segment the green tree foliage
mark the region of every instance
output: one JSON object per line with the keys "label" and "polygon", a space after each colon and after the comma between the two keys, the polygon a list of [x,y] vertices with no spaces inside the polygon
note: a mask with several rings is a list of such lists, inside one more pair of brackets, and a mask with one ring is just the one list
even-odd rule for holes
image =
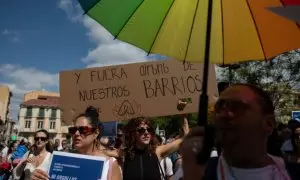
{"label": "green tree foliage", "polygon": [[[166,131],[166,135],[169,136],[175,135],[179,133],[179,130],[181,126],[181,122],[182,116],[180,115],[175,115],[171,116],[161,117],[150,118],[152,123],[155,129],[158,125],[161,130],[165,130]],[[188,117],[188,119],[190,127],[195,127],[197,124],[197,114],[189,114]]]}
{"label": "green tree foliage", "polygon": [[[229,74],[229,68],[222,68],[221,73],[221,77],[226,77],[219,80],[228,80],[228,77],[231,77],[231,83],[248,83],[256,85],[264,89],[269,92],[274,102],[275,108],[276,106],[278,116],[290,116],[292,109],[296,106],[300,107],[300,102],[297,102],[297,95],[293,94],[299,88],[300,84],[300,50],[295,50],[282,54],[275,58],[271,61],[256,61],[241,63],[239,68],[231,71],[232,74]],[[295,102],[298,103],[295,106]]]}

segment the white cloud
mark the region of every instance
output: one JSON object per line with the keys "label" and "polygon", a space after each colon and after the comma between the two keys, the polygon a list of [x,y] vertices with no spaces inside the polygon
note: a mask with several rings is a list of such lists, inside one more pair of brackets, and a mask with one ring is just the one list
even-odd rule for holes
{"label": "white cloud", "polygon": [[7,37],[9,41],[15,43],[20,42],[21,38],[21,33],[20,31],[5,29],[2,31],[2,35]]}
{"label": "white cloud", "polygon": [[7,29],[4,29],[2,33],[4,35],[10,35],[11,33],[12,32]]}
{"label": "white cloud", "polygon": [[23,67],[21,66],[9,64],[0,64],[0,75],[2,82],[0,82],[0,84],[8,85],[13,94],[12,102],[11,107],[11,115],[14,120],[17,120],[17,116],[19,111],[19,104],[23,101],[24,93],[35,90],[40,90],[44,89],[57,88],[58,86],[58,74],[53,74],[46,72],[41,71],[34,68]]}
{"label": "white cloud", "polygon": [[81,16],[83,13],[81,9],[80,10],[80,6],[77,2],[75,6],[72,1],[73,0],[61,0],[59,1],[58,2],[58,7],[64,11],[66,12],[68,19],[69,19],[74,22],[79,21],[80,21],[81,17]]}
{"label": "white cloud", "polygon": [[110,65],[121,64],[125,64],[129,63],[146,61],[150,60],[145,52],[133,46],[118,40],[114,40],[113,36],[100,25],[95,21],[86,15],[82,15],[83,13],[79,4],[75,3],[71,0],[59,0],[58,7],[65,11],[67,15],[68,19],[69,19],[73,22],[80,22],[83,26],[87,28],[87,33],[86,33],[90,40],[96,44],[95,48],[88,51],[86,56],[82,58],[82,61],[87,64],[87,67],[92,67]]}

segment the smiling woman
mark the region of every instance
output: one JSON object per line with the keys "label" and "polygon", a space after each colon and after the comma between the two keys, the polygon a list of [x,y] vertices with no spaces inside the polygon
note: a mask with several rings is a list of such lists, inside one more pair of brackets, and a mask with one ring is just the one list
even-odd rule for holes
{"label": "smiling woman", "polygon": [[35,142],[33,150],[26,153],[23,157],[23,159],[14,170],[13,177],[13,179],[17,180],[20,179],[29,180],[31,175],[36,169],[40,169],[45,171],[49,168],[50,164],[51,154],[52,150],[51,145],[49,141],[49,134],[46,130],[42,129],[35,133],[35,139],[34,137]]}

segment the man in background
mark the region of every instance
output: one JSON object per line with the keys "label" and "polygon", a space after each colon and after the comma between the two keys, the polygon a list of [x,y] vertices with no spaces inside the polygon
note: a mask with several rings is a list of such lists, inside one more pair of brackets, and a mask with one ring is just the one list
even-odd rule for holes
{"label": "man in background", "polygon": [[55,142],[53,148],[54,151],[58,151],[62,150],[62,147],[60,146],[61,144],[60,143],[60,139],[55,139]]}
{"label": "man in background", "polygon": [[62,142],[62,149],[60,151],[67,152],[71,151],[70,150],[69,144],[68,143],[66,139],[65,138]]}

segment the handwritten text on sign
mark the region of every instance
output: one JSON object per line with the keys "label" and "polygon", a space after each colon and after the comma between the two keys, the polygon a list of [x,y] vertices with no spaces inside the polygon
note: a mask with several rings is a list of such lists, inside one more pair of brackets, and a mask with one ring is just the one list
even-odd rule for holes
{"label": "handwritten text on sign", "polygon": [[[83,112],[89,104],[99,108],[101,121],[108,121],[123,120],[139,116],[162,116],[176,114],[197,112],[198,106],[199,96],[201,92],[202,78],[202,65],[178,62],[174,60],[160,61],[113,66],[70,71],[65,71],[60,73],[60,84],[61,106],[63,113],[63,120],[69,123],[78,114]],[[211,102],[217,94],[216,81],[214,67],[211,66],[209,74],[209,83],[208,90]],[[192,102],[186,107],[184,111],[178,111],[176,107],[177,101],[183,98],[191,98]]]}

